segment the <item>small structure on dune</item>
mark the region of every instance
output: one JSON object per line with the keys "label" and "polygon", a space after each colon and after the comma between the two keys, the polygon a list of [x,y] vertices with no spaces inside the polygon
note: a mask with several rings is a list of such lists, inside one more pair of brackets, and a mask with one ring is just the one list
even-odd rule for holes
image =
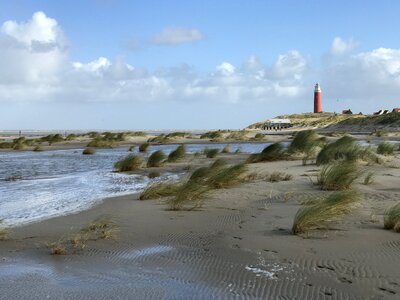
{"label": "small structure on dune", "polygon": [[393,108],[392,112],[396,112],[399,113],[400,112],[400,108]]}
{"label": "small structure on dune", "polygon": [[292,123],[291,123],[290,119],[285,119],[275,118],[273,119],[268,120],[264,123],[263,128],[265,130],[279,130],[292,127]]}
{"label": "small structure on dune", "polygon": [[348,109],[346,110],[342,110],[342,114],[347,115],[351,115],[354,113],[350,110],[352,109]]}

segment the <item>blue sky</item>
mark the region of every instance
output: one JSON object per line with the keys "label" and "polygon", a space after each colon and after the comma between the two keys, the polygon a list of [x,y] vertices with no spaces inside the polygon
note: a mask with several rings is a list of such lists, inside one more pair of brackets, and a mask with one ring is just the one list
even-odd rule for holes
{"label": "blue sky", "polygon": [[4,116],[0,121],[0,129],[30,128],[47,129],[94,129],[241,128],[251,123],[280,114],[311,111],[313,86],[317,80],[322,84],[324,111],[338,111],[347,108],[368,113],[383,107],[399,106],[400,75],[400,41],[398,37],[400,1],[272,1],[124,1],[114,0],[70,1],[15,1],[0,1],[0,85],[0,100]]}

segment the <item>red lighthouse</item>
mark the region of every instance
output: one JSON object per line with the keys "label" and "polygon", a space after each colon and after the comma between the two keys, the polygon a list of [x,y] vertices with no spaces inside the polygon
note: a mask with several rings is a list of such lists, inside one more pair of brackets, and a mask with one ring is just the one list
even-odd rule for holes
{"label": "red lighthouse", "polygon": [[321,113],[322,111],[322,98],[321,89],[319,83],[316,83],[314,93],[314,113]]}

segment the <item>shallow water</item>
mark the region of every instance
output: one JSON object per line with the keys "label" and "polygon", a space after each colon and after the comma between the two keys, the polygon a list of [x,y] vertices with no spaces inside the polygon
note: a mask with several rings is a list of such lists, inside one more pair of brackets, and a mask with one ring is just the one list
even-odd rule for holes
{"label": "shallow water", "polygon": [[[112,172],[113,164],[128,153],[126,148],[117,148],[115,149],[98,149],[95,155],[82,155],[82,149],[68,150],[59,150],[39,152],[0,152],[0,220],[3,220],[3,225],[10,226],[18,225],[79,211],[87,208],[107,197],[139,192],[145,188],[153,180],[178,179],[179,174],[166,174],[156,179],[150,179],[146,176],[121,174]],[[230,144],[232,151],[239,150],[243,152],[252,153],[261,151],[269,143],[257,144]],[[186,146],[189,153],[201,151],[206,147],[222,149],[226,144],[214,144],[210,145],[198,144],[190,144]],[[150,147],[149,153],[161,149],[167,154],[176,148],[176,145],[158,145]],[[16,181],[9,180],[12,176]]]}

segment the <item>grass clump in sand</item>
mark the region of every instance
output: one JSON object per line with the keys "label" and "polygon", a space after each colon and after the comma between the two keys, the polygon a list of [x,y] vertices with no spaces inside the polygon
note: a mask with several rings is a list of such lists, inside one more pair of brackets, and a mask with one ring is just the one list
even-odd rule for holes
{"label": "grass clump in sand", "polygon": [[200,139],[208,139],[215,140],[222,139],[223,135],[222,136],[222,131],[210,131],[205,133],[200,136]]}
{"label": "grass clump in sand", "polygon": [[325,137],[319,137],[315,131],[311,130],[307,130],[303,131],[300,131],[295,134],[294,138],[288,148],[288,152],[292,154],[301,154],[303,165],[306,165],[308,160],[313,159],[316,155],[319,148],[323,147],[326,141]]}
{"label": "grass clump in sand", "polygon": [[396,145],[387,142],[383,142],[379,144],[377,148],[377,153],[383,155],[393,155],[396,147],[394,146]]}
{"label": "grass clump in sand", "polygon": [[272,173],[266,177],[266,180],[270,182],[271,182],[290,181],[291,179],[292,181],[293,177],[291,174],[287,174],[282,172],[274,172]]}
{"label": "grass clump in sand", "polygon": [[146,152],[148,149],[150,145],[149,143],[144,143],[140,145],[139,148],[139,152]]}
{"label": "grass clump in sand", "polygon": [[140,196],[139,199],[141,200],[154,199],[171,196],[176,195],[181,188],[182,185],[179,183],[163,182],[165,183],[157,183],[149,185]]}
{"label": "grass clump in sand", "polygon": [[163,144],[172,142],[172,139],[164,134],[161,134],[153,138],[148,139],[149,144],[150,143],[154,143]]}
{"label": "grass clump in sand", "polygon": [[224,154],[229,153],[231,152],[231,150],[230,145],[229,147],[228,145],[224,147],[221,151],[221,153],[226,153]]}
{"label": "grass clump in sand", "polygon": [[270,145],[266,147],[265,147],[261,153],[251,154],[247,160],[246,162],[249,163],[254,163],[270,161],[276,161],[284,159],[287,157],[286,152],[284,146],[280,143],[274,143]]}
{"label": "grass clump in sand", "polygon": [[137,170],[141,168],[143,164],[143,159],[139,156],[130,154],[118,161],[114,164],[115,169],[119,172],[125,172]]}
{"label": "grass clump in sand", "polygon": [[292,228],[292,232],[294,235],[305,233],[311,230],[326,228],[331,222],[339,220],[344,215],[350,212],[352,208],[358,204],[361,198],[359,193],[350,190],[348,191],[343,191],[335,192],[322,199],[317,199],[314,201],[309,201],[310,205],[306,205],[298,210],[295,216]]}
{"label": "grass clump in sand", "polygon": [[324,165],[336,160],[341,160],[343,159],[356,161],[354,160],[363,159],[370,160],[375,158],[371,151],[369,147],[364,147],[358,144],[355,139],[349,136],[343,136],[343,137],[331,143],[324,146],[319,153],[316,160],[316,165]]}
{"label": "grass clump in sand", "polygon": [[131,145],[128,149],[129,152],[133,152],[134,148],[135,150],[135,145]]}
{"label": "grass clump in sand", "polygon": [[55,242],[50,243],[46,243],[46,247],[50,250],[52,255],[65,255],[72,252],[76,252],[78,250],[83,250],[86,246],[88,241],[95,241],[101,239],[110,239],[115,238],[116,234],[118,230],[118,227],[111,217],[107,216],[101,216],[90,223],[81,229],[77,232],[66,236],[60,239]]}
{"label": "grass clump in sand", "polygon": [[82,153],[84,155],[94,155],[96,152],[96,150],[92,148],[85,148]]}
{"label": "grass clump in sand", "polygon": [[363,184],[365,185],[369,185],[373,183],[374,181],[374,173],[370,172],[364,177],[364,179]]}
{"label": "grass clump in sand", "polygon": [[324,190],[345,190],[350,188],[352,184],[360,175],[357,163],[353,161],[338,161],[324,166],[321,170],[317,178],[317,184]]}
{"label": "grass clump in sand", "polygon": [[214,148],[208,149],[210,148],[205,148],[203,151],[203,152],[206,156],[208,158],[214,158],[218,155],[219,151],[219,149]]}
{"label": "grass clump in sand", "polygon": [[256,140],[263,140],[265,137],[265,135],[261,133],[257,133],[254,137],[253,139]]}
{"label": "grass clump in sand", "polygon": [[153,152],[148,159],[147,163],[147,167],[161,167],[164,163],[166,159],[166,156],[161,149],[157,151]]}
{"label": "grass clump in sand", "polygon": [[398,203],[387,210],[385,211],[384,216],[384,228],[387,229],[392,229],[395,231],[400,233],[400,202]]}
{"label": "grass clump in sand", "polygon": [[204,199],[204,194],[211,190],[231,187],[241,182],[245,181],[244,174],[246,170],[246,166],[243,164],[234,165],[229,167],[225,165],[225,161],[218,159],[210,167],[201,167],[194,171],[188,181],[181,186],[178,190],[176,196],[168,201],[169,209],[174,210],[180,210],[184,209],[189,210],[195,209],[201,207]]}
{"label": "grass clump in sand", "polygon": [[185,158],[184,157],[186,153],[186,149],[185,145],[179,145],[177,148],[168,155],[168,162],[175,162],[183,158]]}

